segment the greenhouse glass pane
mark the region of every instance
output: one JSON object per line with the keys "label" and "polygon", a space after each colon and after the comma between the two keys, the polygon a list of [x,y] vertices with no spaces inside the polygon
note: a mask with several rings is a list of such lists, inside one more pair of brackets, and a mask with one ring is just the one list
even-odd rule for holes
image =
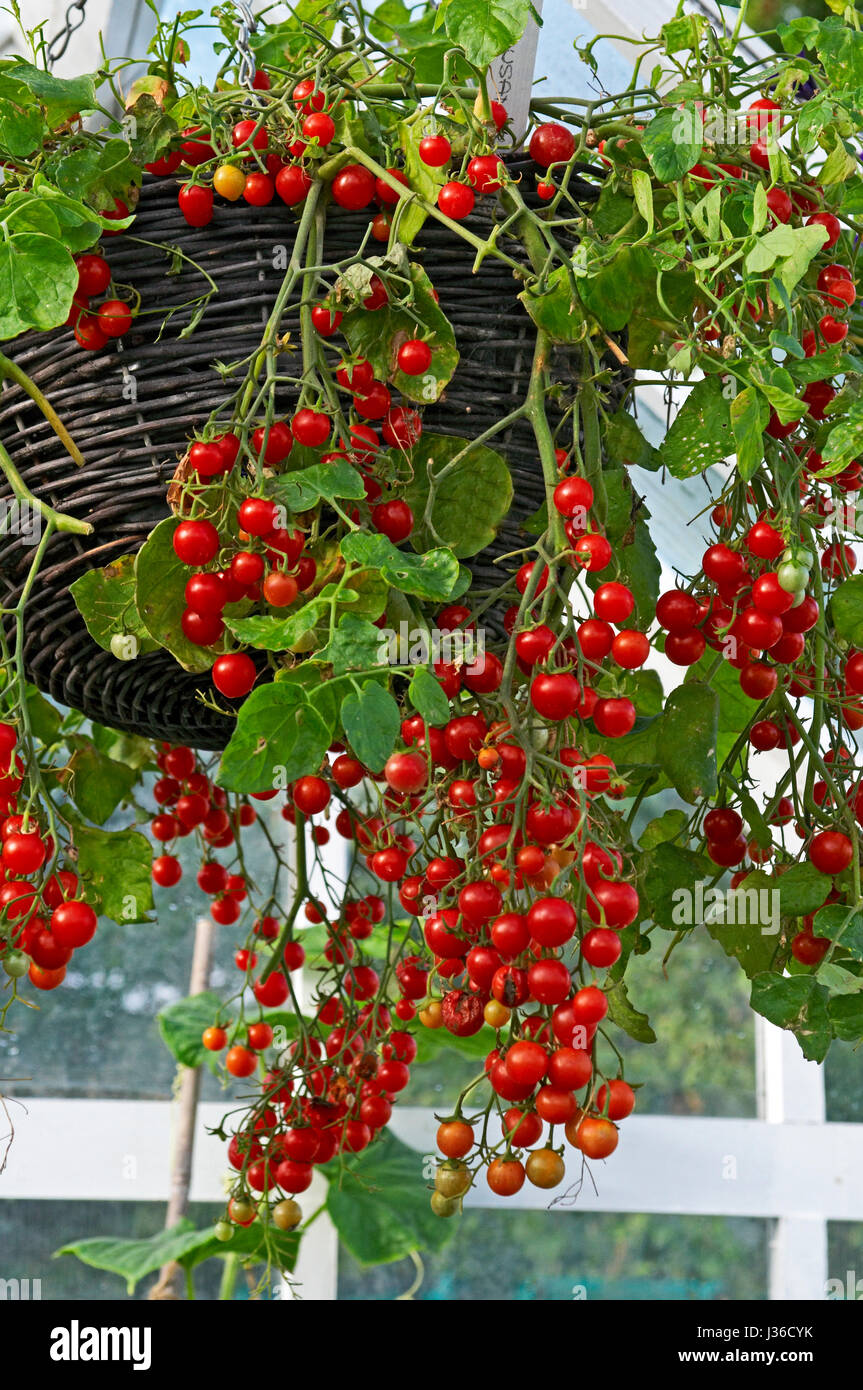
{"label": "greenhouse glass pane", "polygon": [[828,1121],[839,1122],[863,1123],[863,1051],[854,1049],[850,1043],[834,1041],[827,1056],[824,1067],[826,1098],[826,1117]]}
{"label": "greenhouse glass pane", "polygon": [[[58,1201],[0,1201],[0,1279],[18,1279],[20,1296],[24,1294],[23,1280],[29,1280],[28,1292],[31,1298],[37,1293],[44,1300],[116,1300],[128,1298],[125,1283],[118,1275],[95,1269],[71,1255],[54,1260],[53,1255],[60,1247],[84,1238],[147,1239],[164,1227],[165,1207],[160,1203]],[[210,1259],[198,1267],[195,1276],[196,1295],[204,1300],[216,1298],[223,1266],[220,1259]],[[222,1208],[213,1204],[192,1204],[188,1215],[196,1226],[203,1227],[218,1218]],[[132,1297],[143,1300],[158,1277],[157,1272],[142,1279]],[[242,1298],[246,1294],[238,1288],[235,1295]]]}
{"label": "greenhouse glass pane", "polygon": [[828,1284],[825,1295],[832,1300],[846,1300],[863,1301],[863,1223],[831,1222],[828,1226]]}
{"label": "greenhouse glass pane", "polygon": [[361,1269],[343,1249],[339,1257],[339,1298],[343,1300],[389,1299],[404,1293],[422,1273],[422,1279],[413,1296],[418,1300],[599,1301],[765,1299],[767,1286],[767,1223],[758,1220],[630,1214],[473,1210],[460,1217],[452,1240],[439,1255],[422,1256],[421,1269],[409,1260],[370,1270]]}

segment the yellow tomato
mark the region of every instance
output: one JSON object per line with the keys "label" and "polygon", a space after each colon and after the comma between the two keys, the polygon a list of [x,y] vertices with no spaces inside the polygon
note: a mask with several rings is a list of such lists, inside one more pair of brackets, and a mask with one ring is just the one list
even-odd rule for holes
{"label": "yellow tomato", "polygon": [[499,1029],[505,1026],[509,1021],[512,1012],[504,1005],[495,999],[491,999],[484,1007],[484,1018],[485,1022],[495,1029]]}
{"label": "yellow tomato", "polygon": [[245,174],[236,165],[225,164],[218,167],[214,173],[213,184],[215,191],[222,197],[232,202],[236,201],[243,195],[246,179]]}

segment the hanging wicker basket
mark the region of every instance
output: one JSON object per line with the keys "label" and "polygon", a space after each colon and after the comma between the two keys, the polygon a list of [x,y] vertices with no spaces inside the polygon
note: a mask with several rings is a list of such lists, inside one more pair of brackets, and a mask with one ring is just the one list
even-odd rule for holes
{"label": "hanging wicker basket", "polygon": [[[205,749],[223,748],[234,721],[202,705],[198,691],[210,689],[208,677],[186,673],[168,653],[148,654],[126,663],[100,648],[89,635],[68,589],[83,572],[138,550],[153,527],[168,514],[166,488],[191,437],[228,393],[213,363],[241,360],[256,348],[284,272],[274,267],[274,246],[290,246],[296,220],[280,202],[252,211],[244,203],[217,206],[212,223],[201,231],[189,228],[178,211],[175,180],[145,180],[131,234],[111,237],[107,250],[115,282],[135,285],[145,311],[125,336],[96,354],[80,350],[70,328],[22,337],[12,347],[14,359],[51,401],[87,461],[77,469],[42,416],[19,386],[7,385],[0,397],[0,437],[29,489],[56,509],[92,523],[92,535],[54,535],[25,622],[25,663],[30,679],[53,698],[108,726]],[[425,410],[426,429],[475,438],[524,399],[531,367],[535,329],[517,297],[519,285],[507,266],[488,256],[473,275],[473,252],[467,243],[430,218],[411,254],[426,267],[455,333],[461,364],[441,401]],[[494,441],[513,471],[515,502],[493,545],[471,564],[479,580],[491,586],[502,581],[493,559],[524,544],[519,524],[542,504],[544,489],[531,427],[521,420]],[[333,209],[327,221],[325,258],[328,263],[354,255],[369,217]],[[19,592],[33,553],[18,536],[0,535],[0,572],[5,602]],[[180,307],[206,288],[199,273],[184,262],[181,273],[171,273],[173,246],[204,267],[219,287],[191,335],[177,337],[192,311]],[[487,236],[493,212],[481,204],[466,225]],[[597,196],[597,185],[584,183],[570,190],[587,202]],[[283,328],[299,339],[296,309],[287,312]],[[277,412],[289,415],[294,403],[286,391],[277,401]],[[554,369],[569,375],[563,352]],[[160,339],[162,318],[177,310]],[[514,240],[506,248],[513,257],[522,253]],[[516,176],[528,166],[510,162]]]}

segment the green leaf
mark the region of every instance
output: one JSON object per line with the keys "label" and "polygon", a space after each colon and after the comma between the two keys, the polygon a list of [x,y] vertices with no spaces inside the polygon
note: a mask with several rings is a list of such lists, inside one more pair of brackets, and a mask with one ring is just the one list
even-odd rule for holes
{"label": "green leaf", "polygon": [[814,912],[825,902],[831,887],[831,880],[808,862],[801,862],[792,865],[773,881],[773,886],[779,888],[780,893],[781,911],[783,916],[804,916]]}
{"label": "green leaf", "polygon": [[214,658],[212,650],[206,651],[189,641],[182,631],[181,620],[186,608],[185,587],[190,571],[178,558],[173,547],[173,535],[180,523],[175,517],[167,517],[155,527],[138,553],[135,564],[135,603],[143,625],[157,644],[168,649],[185,669],[196,674],[211,670]]}
{"label": "green leaf", "polygon": [[177,123],[151,95],[145,92],[138,96],[127,118],[134,121],[131,145],[133,158],[140,165],[152,163],[163,154],[178,131]]}
{"label": "green leaf", "polygon": [[98,209],[113,209],[115,198],[127,195],[130,187],[141,183],[141,170],[130,158],[130,148],[126,141],[118,139],[109,141],[101,147],[97,163],[86,191],[86,200]]}
{"label": "green leaf", "polygon": [[62,716],[57,708],[33,686],[28,685],[26,697],[29,720],[34,737],[47,746],[53,744],[59,736],[62,722]]}
{"label": "green leaf", "polygon": [[[103,219],[84,204],[67,196],[44,178],[40,173],[34,177],[32,189],[18,190],[8,197],[0,212],[0,217],[16,228],[28,218],[32,221],[32,230],[48,232],[44,219],[49,216],[52,221],[50,235],[59,238],[68,251],[75,253],[91,247],[98,238]],[[42,219],[40,226],[37,219]]]}
{"label": "green leaf", "polygon": [[769,206],[767,202],[766,191],[763,183],[758,182],[755,187],[752,206],[752,231],[754,235],[761,232],[767,224],[769,213]]}
{"label": "green leaf", "polygon": [[331,663],[337,676],[351,670],[384,664],[387,652],[385,634],[367,619],[348,612],[341,616],[338,626],[326,648],[319,653],[320,660]]}
{"label": "green leaf", "polygon": [[137,770],[114,761],[92,746],[85,746],[74,752],[62,777],[65,789],[83,815],[98,825],[103,825],[131,791],[138,779]]}
{"label": "green leaf", "polygon": [[28,93],[23,86],[0,78],[0,151],[9,157],[26,159],[38,149],[46,132],[46,128],[42,113],[28,102]]}
{"label": "green leaf", "polygon": [[815,936],[827,937],[847,950],[855,960],[863,962],[863,914],[853,909],[837,904],[822,907],[815,916],[812,929]]}
{"label": "green leaf", "polygon": [[795,337],[777,330],[772,330],[769,336],[769,340],[772,347],[784,352],[796,360],[802,360],[805,356],[805,351],[802,345]]}
{"label": "green leaf", "polygon": [[626,986],[623,980],[618,980],[608,990],[606,995],[608,1002],[608,1018],[636,1041],[647,1044],[656,1042],[656,1035],[649,1022],[648,1016],[635,1009],[628,997]]}
{"label": "green leaf", "polygon": [[48,330],[64,322],[68,315],[77,282],[77,269],[68,249],[56,238],[37,233],[23,232],[0,239],[0,339],[10,339],[30,329]]}
{"label": "green leaf", "polygon": [[444,14],[445,31],[452,42],[462,47],[469,62],[479,68],[486,68],[492,61],[517,43],[524,32],[532,11],[530,0],[448,0]]}
{"label": "green leaf", "polygon": [[438,548],[417,556],[399,550],[382,534],[372,534],[355,531],[343,539],[341,546],[342,555],[345,560],[379,572],[388,583],[405,592],[423,598],[442,601],[450,597],[460,577],[458,561],[451,550]]}
{"label": "green leaf", "polygon": [[829,1016],[836,1038],[856,1044],[863,1036],[863,995],[859,994],[847,994],[830,998],[828,1005]]}
{"label": "green leaf", "polygon": [[[412,453],[413,478],[402,495],[414,513],[415,526],[411,541],[418,551],[442,541],[460,559],[472,555],[491,544],[512,503],[513,485],[508,466],[500,454],[484,446],[471,445],[469,441],[456,437],[424,434]],[[428,469],[438,474],[463,450],[464,456],[440,482],[434,484],[434,499],[431,511],[431,530],[423,524],[430,488]]]}
{"label": "green leaf", "polygon": [[586,752],[602,752],[611,756],[619,769],[626,768],[628,779],[632,787],[634,771],[650,777],[655,791],[668,784],[660,779],[658,745],[662,719],[656,718],[638,719],[632,732],[620,738],[607,739],[585,732],[582,741]]}
{"label": "green leaf", "polygon": [[207,991],[178,1000],[161,1009],[156,1016],[161,1038],[177,1062],[191,1068],[197,1068],[209,1055],[201,1040],[203,1031],[222,1015],[223,1001],[218,994]]}
{"label": "green leaf", "polygon": [[704,897],[704,924],[711,938],[719,944],[727,956],[736,959],[749,979],[770,969],[776,954],[779,926],[778,915],[774,913],[776,885],[768,875],[756,872],[750,874],[736,890],[715,890],[713,895],[706,891]]}
{"label": "green leaf", "polygon": [[635,599],[635,608],[632,617],[620,625],[626,627],[648,627],[654,615],[656,600],[658,596],[662,569],[646,519],[640,515],[632,528],[633,540],[624,542],[618,552],[619,565],[618,578],[629,587]]}
{"label": "green leaf", "polygon": [[408,696],[414,708],[429,727],[442,727],[450,717],[449,702],[438,680],[427,667],[420,667],[415,671],[408,688]]}
{"label": "green leaf", "polygon": [[760,391],[766,398],[783,424],[798,420],[806,413],[806,405],[794,394],[794,379],[785,368],[774,364],[767,366],[760,363],[753,363],[750,369],[750,375]]}
{"label": "green leaf", "polygon": [[87,1238],[64,1245],[53,1256],[73,1255],[89,1266],[116,1274],[125,1281],[127,1292],[131,1298],[140,1280],[172,1261],[186,1269],[192,1269],[207,1259],[237,1254],[250,1263],[267,1261],[269,1256],[282,1272],[291,1272],[295,1266],[300,1237],[299,1233],[285,1233],[256,1221],[249,1228],[235,1227],[230,1242],[218,1242],[212,1227],[198,1230],[187,1217],[175,1225],[148,1238]]}
{"label": "green leaf", "polygon": [[700,474],[729,455],[734,447],[729,400],[724,396],[721,380],[716,376],[709,376],[696,383],[673,421],[660,448],[663,463],[674,477],[685,478]]}
{"label": "green leaf", "polygon": [[110,230],[124,229],[134,222],[135,212],[131,212],[128,217],[120,219],[108,218],[104,212],[98,211],[78,199],[69,196],[54,185],[41,171],[33,175],[32,192],[38,196],[50,199],[54,210],[63,209],[76,221],[88,223]]}
{"label": "green leaf", "polygon": [[53,125],[96,107],[96,97],[94,77],[86,74],[70,78],[60,78],[43,69],[16,57],[0,64],[0,91],[7,80],[11,80],[27,89],[35,103],[42,107],[49,121]]}
{"label": "green leaf", "polygon": [[642,145],[657,178],[664,183],[679,180],[699,161],[703,146],[703,122],[695,104],[686,101],[682,107],[666,108],[659,112],[647,125],[642,136]]}
{"label": "green leaf", "polygon": [[747,481],[755,475],[764,458],[763,434],[770,417],[769,407],[752,386],[747,386],[734,397],[730,404],[730,417],[737,453],[737,466],[740,476]]}
{"label": "green leaf", "polygon": [[[594,228],[602,237],[612,238],[630,222],[636,209],[634,199],[619,187],[616,180],[609,179],[602,188],[599,197],[593,205],[589,215]],[[579,258],[577,253],[573,260],[573,268],[576,274],[585,272],[579,272]]]}
{"label": "green leaf", "polygon": [[137,610],[136,600],[135,555],[121,557],[102,568],[91,569],[69,585],[70,592],[91,636],[104,650],[111,650],[111,639],[116,635],[126,635],[136,638],[139,652],[151,652],[157,650],[159,645],[149,634]]}
{"label": "green leaf", "polygon": [[328,1213],[344,1245],[359,1264],[368,1267],[401,1259],[416,1251],[438,1251],[444,1246],[453,1233],[453,1223],[441,1220],[430,1209],[429,1192],[424,1183],[424,1156],[401,1143],[387,1130],[381,1137],[355,1158],[345,1162],[336,1159],[322,1170],[330,1181],[326,1204]]}
{"label": "green leaf", "polygon": [[847,969],[830,961],[826,960],[816,969],[815,978],[833,995],[855,995],[863,991],[863,978]]}
{"label": "green leaf", "polygon": [[153,853],[150,843],[144,835],[130,829],[112,832],[86,825],[75,817],[74,822],[74,844],[77,850],[77,872],[85,884],[87,898],[98,912],[120,924],[146,922],[153,906],[151,871]]}
{"label": "green leaf", "polygon": [[863,575],[857,575],[841,582],[835,590],[829,603],[829,618],[838,635],[846,639],[855,646],[863,646]]}
{"label": "green leaf", "polygon": [[660,762],[681,798],[692,804],[715,795],[717,788],[717,772],[716,757],[718,730],[719,698],[711,687],[696,681],[686,683],[671,692],[666,703],[659,746]]}
{"label": "green leaf", "polygon": [[254,688],[240,708],[235,729],[222,756],[217,778],[219,785],[241,793],[267,790],[318,770],[331,740],[333,730],[309,701],[304,690],[291,683],[277,681]]}
{"label": "green leaf", "polygon": [[677,17],[661,26],[660,34],[666,54],[671,55],[682,51],[697,50],[702,40],[704,30],[705,20],[703,16],[694,14],[686,14]]}
{"label": "green leaf", "polygon": [[341,705],[341,723],[356,757],[374,772],[380,771],[392,751],[398,737],[401,722],[399,708],[393,696],[377,682],[367,680],[360,691],[353,691],[346,696]]}
{"label": "green leaf", "polygon": [[[436,204],[438,192],[449,177],[448,167],[434,168],[426,164],[419,156],[419,145],[425,132],[422,126],[415,122],[400,122],[398,126],[399,142],[404,154],[404,173],[410,188],[431,204]],[[416,201],[401,211],[398,226],[399,239],[407,246],[412,244],[426,220],[427,215]],[[378,5],[376,13],[380,13],[382,7]]]}
{"label": "green leaf", "polygon": [[649,916],[657,925],[670,930],[677,930],[697,925],[695,914],[697,884],[709,882],[715,872],[711,862],[704,857],[678,846],[663,842],[641,855],[639,872],[640,892]]}
{"label": "green leaf", "polygon": [[692,220],[708,241],[714,243],[721,241],[721,223],[722,189],[718,183],[693,206],[691,212]]}
{"label": "green leaf", "polygon": [[827,1006],[829,996],[825,988],[810,976],[784,977],[767,971],[753,977],[750,1004],[753,1010],[781,1028],[795,1032],[807,1060],[824,1061],[832,1039],[832,1028]]}
{"label": "green leaf", "polygon": [[853,401],[830,431],[820,452],[824,463],[831,465],[830,473],[841,471],[863,451],[863,399],[858,399]]}
{"label": "green leaf", "polygon": [[789,295],[806,273],[813,258],[823,246],[827,236],[826,230],[818,224],[795,227],[785,224],[779,224],[770,231],[762,234],[744,259],[744,268],[748,275],[761,275],[776,266],[776,274]]}
{"label": "green leaf", "polygon": [[639,287],[635,278],[637,261],[630,247],[624,247],[603,264],[595,263],[591,268],[591,273],[577,282],[578,294],[584,306],[608,332],[617,332],[627,327],[632,316]]}
{"label": "green leaf", "polygon": [[641,169],[635,168],[631,174],[634,198],[637,208],[647,225],[646,236],[652,233],[654,225],[654,211],[652,183],[647,172]]}
{"label": "green leaf", "polygon": [[[402,395],[415,402],[426,404],[438,400],[455,371],[459,358],[452,327],[433,297],[433,287],[425,270],[414,262],[404,267],[398,267],[400,274],[409,276],[411,288],[407,306],[393,301],[370,313],[360,301],[344,305],[340,330],[347,340],[353,353],[363,356],[371,363],[379,380],[391,380]],[[399,369],[396,357],[404,341],[425,336],[432,349],[432,359],[427,372],[419,376],[409,376]],[[368,265],[385,267],[385,260],[372,258]],[[399,298],[407,292],[399,285]]]}
{"label": "green leaf", "polygon": [[818,172],[818,179],[820,186],[825,187],[841,183],[856,173],[859,166],[855,157],[849,150],[838,134],[834,134],[832,147],[826,160]]}
{"label": "green leaf", "polygon": [[165,1263],[187,1257],[202,1244],[204,1238],[212,1238],[212,1231],[202,1232],[195,1228],[192,1222],[185,1218],[176,1225],[151,1237],[138,1239],[98,1237],[80,1240],[63,1246],[55,1252],[55,1257],[72,1254],[89,1266],[115,1274],[125,1281],[127,1293],[132,1296],[141,1279],[161,1268]]}
{"label": "green leaf", "polygon": [[329,598],[316,597],[288,616],[281,618],[274,614],[258,614],[243,618],[226,618],[226,626],[242,643],[254,646],[258,649],[277,652],[284,652],[296,647],[307,632],[311,631],[330,609]]}
{"label": "green leaf", "polygon": [[339,459],[330,464],[319,464],[279,476],[269,480],[266,491],[268,496],[285,507],[294,514],[309,510],[322,498],[332,502],[335,498],[357,500],[365,498],[362,476],[345,459]]}
{"label": "green leaf", "polygon": [[647,441],[633,416],[626,410],[622,409],[604,419],[604,435],[607,454],[610,460],[622,463],[627,467],[637,466],[650,471],[657,471],[662,465],[662,457],[659,451]]}
{"label": "green leaf", "polygon": [[417,1051],[414,1065],[423,1065],[437,1061],[441,1053],[454,1053],[472,1061],[480,1062],[484,1060],[492,1046],[493,1033],[486,1024],[477,1034],[466,1037],[457,1037],[444,1027],[437,1029],[422,1028],[416,1033]]}
{"label": "green leaf", "polygon": [[650,850],[661,844],[674,839],[684,831],[688,821],[688,814],[677,807],[664,812],[661,816],[649,822],[644,828],[639,838],[639,844],[643,850]]}
{"label": "green leaf", "polygon": [[541,294],[530,288],[520,292],[518,296],[534,323],[557,342],[575,342],[581,340],[585,333],[585,321],[582,306],[573,288],[571,277],[566,267],[560,266],[548,277]]}
{"label": "green leaf", "polygon": [[836,90],[849,89],[853,90],[863,88],[863,34],[842,20],[829,20],[821,23],[815,42],[818,55],[824,67],[829,85]]}
{"label": "green leaf", "polygon": [[104,726],[91,721],[89,727],[89,732],[93,745],[101,752],[116,762],[125,763],[139,771],[144,767],[155,768],[155,749],[152,743],[144,738]]}
{"label": "green leaf", "polygon": [[622,692],[628,695],[635,702],[639,716],[654,716],[659,714],[664,706],[665,698],[663,683],[657,671],[641,669],[626,674],[620,682]]}

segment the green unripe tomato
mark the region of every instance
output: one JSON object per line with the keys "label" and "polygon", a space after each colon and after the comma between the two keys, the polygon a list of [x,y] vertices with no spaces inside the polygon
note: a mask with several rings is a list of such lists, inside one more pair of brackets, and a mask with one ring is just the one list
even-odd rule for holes
{"label": "green unripe tomato", "polygon": [[291,1199],[285,1199],[274,1206],[271,1213],[272,1221],[280,1231],[293,1231],[302,1221],[302,1211],[298,1203]]}
{"label": "green unripe tomato", "polygon": [[798,592],[803,593],[809,581],[809,571],[793,561],[788,561],[781,563],[777,570],[777,580],[780,587],[787,592],[793,593]]}
{"label": "green unripe tomato", "polygon": [[436,1190],[431,1196],[430,1202],[431,1210],[437,1217],[448,1218],[456,1214],[460,1209],[460,1198],[448,1198]]}
{"label": "green unripe tomato", "polygon": [[122,661],[136,660],[140,649],[137,637],[133,634],[124,634],[116,633],[110,639],[110,649],[115,658]]}
{"label": "green unripe tomato", "polygon": [[814,554],[806,548],[799,546],[787,547],[783,553],[781,559],[781,563],[793,562],[807,569],[811,569],[814,562]]}
{"label": "green unripe tomato", "polygon": [[436,1193],[448,1199],[454,1199],[462,1196],[469,1188],[471,1184],[471,1176],[467,1166],[460,1162],[442,1164],[438,1168],[435,1175],[435,1185]]}
{"label": "green unripe tomato", "polygon": [[9,949],[0,958],[4,970],[9,977],[15,979],[21,978],[27,974],[30,966],[30,959],[24,952],[16,949]]}
{"label": "green unripe tomato", "polygon": [[230,1241],[233,1236],[234,1228],[231,1223],[225,1220],[221,1220],[216,1223],[214,1230],[215,1238],[221,1242],[225,1243]]}

